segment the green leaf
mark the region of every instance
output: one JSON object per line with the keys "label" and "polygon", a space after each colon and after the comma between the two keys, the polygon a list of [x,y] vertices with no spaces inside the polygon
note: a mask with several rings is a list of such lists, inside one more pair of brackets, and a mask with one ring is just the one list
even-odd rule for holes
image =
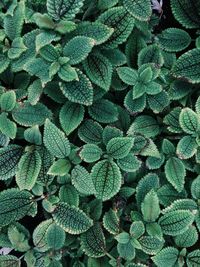
{"label": "green leaf", "polygon": [[61,186],[61,187],[59,191],[59,195],[60,201],[67,203],[71,206],[73,206],[78,207],[79,205],[79,195],[76,189],[73,185],[65,185]]}
{"label": "green leaf", "polygon": [[140,168],[142,163],[136,156],[131,153],[128,154],[128,155],[121,159],[119,159],[118,158],[117,163],[120,168],[121,169],[126,172],[135,172]]}
{"label": "green leaf", "polygon": [[58,52],[54,46],[50,44],[43,46],[39,51],[39,53],[46,61],[51,62],[57,61],[59,57],[59,53]]}
{"label": "green leaf", "polygon": [[99,53],[91,53],[83,63],[83,66],[86,73],[92,82],[94,83],[103,89],[107,91],[108,91],[111,85],[112,72],[113,70],[112,65],[108,59],[106,57]]}
{"label": "green leaf", "polygon": [[61,37],[60,37],[59,33],[58,35],[55,31],[41,31],[36,37],[35,44],[36,52],[38,53],[40,50],[41,49],[47,45],[51,44],[53,42],[59,41]]}
{"label": "green leaf", "polygon": [[153,262],[159,267],[173,267],[177,261],[178,260],[179,252],[176,248],[172,247],[166,247],[160,251],[153,257],[152,258]]}
{"label": "green leaf", "polygon": [[179,117],[179,121],[180,125],[184,132],[188,133],[189,134],[193,134],[197,133],[198,130],[200,125],[198,116],[194,111],[189,108],[185,108],[183,109],[182,109]]}
{"label": "green leaf", "polygon": [[79,13],[79,11],[83,5],[83,0],[47,0],[47,9],[48,13],[55,21],[63,19],[69,20],[74,18],[77,13]]}
{"label": "green leaf", "polygon": [[165,174],[167,179],[172,186],[179,192],[180,192],[183,190],[184,186],[186,173],[185,168],[183,162],[179,159],[175,157],[172,157],[168,159],[165,166]]}
{"label": "green leaf", "polygon": [[165,30],[159,35],[158,36],[159,40],[159,44],[161,47],[163,49],[169,52],[177,52],[181,51],[185,49],[190,45],[191,39],[190,35],[185,31],[181,29],[175,28],[169,28]]}
{"label": "green leaf", "polygon": [[17,127],[15,123],[8,118],[6,113],[4,112],[0,114],[0,131],[8,137],[12,139],[14,139],[16,136],[17,131]]}
{"label": "green leaf", "polygon": [[102,136],[103,130],[102,126],[98,123],[90,119],[86,120],[85,120],[83,124],[79,127],[78,131],[78,135],[80,139],[86,143],[90,143],[97,144],[101,142],[102,140]]}
{"label": "green leaf", "polygon": [[198,177],[192,181],[191,188],[191,193],[193,198],[196,199],[200,199],[200,176],[196,176]]}
{"label": "green leaf", "polygon": [[108,155],[116,159],[121,159],[127,156],[129,153],[132,147],[134,142],[134,138],[130,137],[115,137],[110,140],[107,145],[106,148]]}
{"label": "green leaf", "polygon": [[149,0],[123,0],[123,4],[127,11],[135,18],[141,21],[146,21],[150,20],[150,17],[152,13],[151,5],[151,1]]}
{"label": "green leaf", "polygon": [[130,261],[134,259],[135,257],[135,249],[131,242],[132,241],[127,242],[129,243],[123,244],[118,243],[117,248],[117,250],[120,256],[121,257],[126,260]]}
{"label": "green leaf", "polygon": [[148,254],[153,255],[155,255],[162,249],[164,241],[159,238],[158,238],[151,236],[142,236],[139,240],[139,242],[141,246],[143,251]]}
{"label": "green leaf", "polygon": [[117,67],[117,72],[121,80],[125,83],[129,85],[135,85],[138,78],[138,76],[137,71],[131,68],[127,67],[119,67],[118,69]]}
{"label": "green leaf", "polygon": [[24,44],[23,39],[20,37],[18,37],[14,39],[12,43],[11,47],[8,51],[8,58],[11,59],[19,58],[21,54],[27,50],[27,48]]}
{"label": "green leaf", "polygon": [[77,190],[81,193],[85,195],[90,195],[95,193],[95,190],[91,175],[89,173],[85,168],[79,165],[76,165],[72,171],[71,173],[71,177],[72,183]]}
{"label": "green leaf", "polygon": [[43,87],[40,79],[35,80],[30,86],[29,86],[27,90],[28,90],[28,101],[29,101],[31,105],[36,105],[39,101],[43,91]]}
{"label": "green leaf", "polygon": [[78,80],[78,75],[76,70],[73,66],[72,68],[68,63],[66,64],[61,65],[59,70],[58,71],[58,75],[62,80],[66,82],[70,82],[76,80]]}
{"label": "green leaf", "polygon": [[1,255],[0,258],[0,266],[5,267],[11,267],[9,266],[16,267],[20,267],[21,265],[21,263],[20,258],[19,260],[16,256],[10,255]]}
{"label": "green leaf", "polygon": [[37,250],[43,252],[47,251],[49,248],[48,244],[47,243],[46,234],[49,227],[53,224],[53,220],[52,219],[48,219],[48,220],[43,221],[37,225],[33,232],[33,242]]}
{"label": "green leaf", "polygon": [[148,193],[147,193],[144,199],[144,200],[141,205],[141,208],[144,220],[147,222],[153,222],[159,217],[160,211],[159,203],[159,199],[155,191],[153,190],[152,190]]}
{"label": "green leaf", "polygon": [[174,236],[184,233],[193,222],[194,220],[194,216],[190,211],[186,210],[175,210],[177,211],[172,211],[168,212],[161,217],[160,218],[158,223],[159,223],[162,229],[163,233],[167,235]]}
{"label": "green leaf", "polygon": [[53,155],[59,158],[63,158],[67,157],[70,153],[70,145],[68,140],[65,136],[63,132],[58,128],[48,119],[47,119],[45,123],[44,130],[44,136],[43,140],[46,147],[52,155]]}
{"label": "green leaf", "polygon": [[26,127],[30,126],[39,125],[39,126],[43,125],[45,121],[47,118],[51,118],[52,114],[50,110],[44,105],[41,103],[37,103],[37,104],[33,106],[29,103],[27,102],[22,105],[18,107],[15,108],[12,112],[13,119],[19,124]]}
{"label": "green leaf", "polygon": [[16,182],[21,191],[25,189],[28,190],[31,190],[35,184],[40,171],[41,165],[41,159],[40,154],[36,151],[32,151],[34,152],[26,152],[21,158],[18,165],[18,170],[16,174]]}
{"label": "green leaf", "polygon": [[95,189],[96,190],[95,195],[98,199],[102,199],[104,201],[109,199],[116,195],[120,189],[122,181],[122,177],[119,169],[117,165],[113,161],[103,160],[95,164],[92,169],[91,174]]}
{"label": "green leaf", "polygon": [[1,54],[0,57],[0,73],[4,72],[8,67],[10,63],[10,60],[3,54]]}
{"label": "green leaf", "polygon": [[198,267],[200,263],[200,250],[195,250],[191,252],[187,255],[186,260],[188,267]]}
{"label": "green leaf", "polygon": [[163,111],[168,105],[169,107],[170,101],[170,99],[168,93],[164,91],[161,91],[160,93],[153,95],[148,95],[147,101],[148,101],[149,106],[152,110],[155,113],[159,113]]}
{"label": "green leaf", "polygon": [[63,229],[57,225],[55,224],[51,224],[48,228],[46,233],[46,237],[47,245],[51,248],[55,250],[61,249],[63,247],[65,240],[65,233]]}
{"label": "green leaf", "polygon": [[121,233],[115,236],[115,238],[118,242],[119,243],[121,244],[125,244],[129,242],[130,241],[130,237],[129,233],[125,232],[121,232]]}
{"label": "green leaf", "polygon": [[97,145],[93,144],[87,144],[83,146],[79,154],[82,160],[83,160],[88,163],[94,162],[99,160],[102,154],[102,150]]}
{"label": "green leaf", "polygon": [[24,233],[22,229],[18,228],[16,225],[12,224],[11,224],[8,229],[8,236],[13,248],[17,251],[24,252],[28,251],[30,248],[29,244],[28,243],[28,236]]}
{"label": "green leaf", "polygon": [[16,174],[17,168],[18,163],[21,157],[23,152],[23,148],[21,146],[15,145],[10,145],[4,148],[0,148],[0,180],[6,180],[10,178]]}
{"label": "green leaf", "polygon": [[81,235],[81,247],[87,256],[97,258],[104,256],[106,253],[106,249],[105,238],[101,227],[100,224],[96,223],[89,229],[89,230]]}
{"label": "green leaf", "polygon": [[112,209],[110,209],[107,213],[106,211],[103,217],[103,225],[106,230],[110,233],[114,235],[118,234],[120,229],[119,230],[120,226],[119,223],[119,218],[116,211]]}
{"label": "green leaf", "polygon": [[200,14],[199,16],[200,7],[199,2],[197,2],[194,0],[171,0],[171,6],[173,14],[176,19],[180,23],[185,27],[191,29],[195,28],[199,28],[199,24]]}
{"label": "green leaf", "polygon": [[105,48],[115,48],[120,44],[121,44],[126,41],[128,37],[131,33],[133,29],[135,22],[132,16],[121,6],[117,7],[114,7],[106,11],[102,14],[100,16],[97,21],[102,23],[108,26],[109,27],[114,28],[114,32],[107,42],[104,45]]}
{"label": "green leaf", "polygon": [[14,10],[12,15],[8,13],[9,14],[6,14],[3,23],[4,21],[4,27],[6,35],[10,38],[9,39],[13,40],[17,37],[20,37],[21,35],[22,27],[24,22],[25,12],[25,3],[24,1],[20,1]]}
{"label": "green leaf", "polygon": [[95,101],[88,109],[88,111],[91,117],[95,120],[102,123],[111,123],[117,121],[118,117],[118,113],[117,106],[112,102],[106,99],[102,99]]}
{"label": "green leaf", "polygon": [[132,123],[128,131],[128,135],[132,135],[133,134],[138,133],[142,134],[147,137],[153,137],[159,134],[160,131],[159,126],[156,120],[152,117],[148,115],[143,115],[136,117],[135,121]]}
{"label": "green leaf", "polygon": [[85,105],[87,106],[92,105],[93,99],[93,87],[87,76],[83,74],[80,70],[77,69],[78,79],[80,80],[76,81],[73,81],[61,84],[61,90],[66,97],[67,98],[72,102]]}
{"label": "green leaf", "polygon": [[146,47],[145,47],[141,50],[140,51],[138,57],[138,65],[140,68],[143,64],[150,63],[155,63],[159,67],[163,65],[164,61],[161,51],[161,50],[158,45],[154,44],[153,44]]}
{"label": "green leaf", "polygon": [[137,239],[142,236],[145,232],[145,228],[143,222],[141,221],[136,221],[132,223],[130,227],[130,233],[131,237],[135,237],[133,238]]}
{"label": "green leaf", "polygon": [[21,191],[18,189],[13,188],[11,189],[5,190],[0,193],[0,226],[5,226],[22,218],[27,215],[34,217],[36,215],[37,209],[37,203],[33,201],[32,197],[33,197],[31,193],[25,190]]}
{"label": "green leaf", "polygon": [[103,24],[99,22],[95,22],[83,21],[79,23],[76,29],[73,33],[74,35],[79,36],[85,36],[93,39],[94,41],[95,39],[95,45],[99,45],[107,41],[113,33],[114,31],[114,29]]}
{"label": "green leaf", "polygon": [[77,104],[70,102],[66,102],[62,107],[59,114],[60,123],[64,132],[68,135],[72,132],[79,126],[82,121],[84,117],[84,107],[78,104]]}
{"label": "green leaf", "polygon": [[77,36],[73,38],[64,46],[63,51],[64,56],[71,58],[70,59],[69,64],[74,65],[75,65],[86,59],[95,44],[95,40],[88,37],[82,36]]}
{"label": "green leaf", "polygon": [[52,214],[53,218],[54,219],[56,224],[57,224],[67,232],[71,234],[79,234],[85,232],[93,225],[93,221],[81,210],[80,209],[73,206],[70,206],[66,203],[62,203],[62,202],[56,205],[56,207]]}
{"label": "green leaf", "polygon": [[177,78],[181,78],[191,83],[195,84],[200,82],[200,73],[199,69],[200,61],[200,50],[198,49],[192,49],[185,53],[180,56],[177,60],[172,69],[172,74]]}
{"label": "green leaf", "polygon": [[69,161],[65,159],[60,159],[56,161],[51,166],[48,171],[49,176],[50,175],[59,176],[63,176],[67,174],[69,172],[71,165]]}
{"label": "green leaf", "polygon": [[188,136],[183,136],[185,137],[181,138],[177,145],[176,153],[180,159],[188,159],[190,158],[196,153],[198,145],[197,146],[196,139],[194,137]]}
{"label": "green leaf", "polygon": [[179,235],[175,236],[174,240],[176,245],[179,247],[190,247],[194,245],[198,240],[198,234],[197,230],[195,226],[191,225],[192,226],[189,226],[188,230],[187,230],[183,233]]}

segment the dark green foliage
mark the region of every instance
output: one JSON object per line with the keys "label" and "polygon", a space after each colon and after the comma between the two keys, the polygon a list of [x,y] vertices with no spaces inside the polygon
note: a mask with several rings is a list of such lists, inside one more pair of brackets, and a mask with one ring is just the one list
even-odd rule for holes
{"label": "dark green foliage", "polygon": [[0,267],[113,267],[200,267],[199,237],[200,227],[200,54],[200,0],[52,0],[2,0],[0,4],[0,178],[0,248],[10,251],[0,257]]}

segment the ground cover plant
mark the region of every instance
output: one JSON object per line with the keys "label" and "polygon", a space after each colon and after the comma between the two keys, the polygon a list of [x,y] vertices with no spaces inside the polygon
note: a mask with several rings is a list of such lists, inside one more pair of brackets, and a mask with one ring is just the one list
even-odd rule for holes
{"label": "ground cover plant", "polygon": [[200,267],[199,233],[200,229],[200,29],[200,0],[173,0],[169,1],[145,0],[19,0],[1,0],[0,5],[0,41],[1,45],[0,66],[0,246],[5,254],[0,256],[0,267],[17,267],[21,266],[36,267],[138,267],[150,266],[167,267]]}

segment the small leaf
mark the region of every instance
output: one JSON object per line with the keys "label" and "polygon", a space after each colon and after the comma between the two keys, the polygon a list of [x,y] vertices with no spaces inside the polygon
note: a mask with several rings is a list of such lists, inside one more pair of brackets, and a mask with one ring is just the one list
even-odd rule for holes
{"label": "small leaf", "polygon": [[146,253],[151,255],[155,255],[162,249],[164,241],[159,238],[151,236],[142,236],[139,240],[139,242],[142,248],[141,249]]}
{"label": "small leaf", "polygon": [[195,138],[194,138],[190,136],[183,136],[185,137],[181,138],[177,145],[177,148],[176,152],[179,158],[182,159],[188,159],[190,158],[196,153],[198,145],[197,144]]}
{"label": "small leaf", "polygon": [[95,164],[92,169],[91,174],[95,189],[96,190],[95,195],[98,199],[102,199],[104,201],[109,199],[116,195],[120,189],[122,181],[122,179],[120,171],[117,165],[113,161],[103,160]]}
{"label": "small leaf", "polygon": [[0,114],[0,131],[8,137],[12,139],[14,139],[16,136],[17,131],[17,127],[15,123],[8,118],[6,113],[4,112]]}
{"label": "small leaf", "polygon": [[55,224],[51,224],[48,228],[46,234],[47,245],[51,248],[55,250],[61,249],[63,247],[65,240],[65,233],[63,229]]}
{"label": "small leaf", "polygon": [[21,265],[21,263],[20,258],[19,260],[16,256],[10,255],[1,255],[0,258],[0,266],[5,267],[11,267],[9,266],[16,267],[20,267]]}
{"label": "small leaf", "polygon": [[112,138],[108,143],[106,147],[107,151],[108,154],[112,157],[116,159],[121,159],[128,155],[132,147],[134,142],[134,138],[130,137],[114,137],[116,138]]}
{"label": "small leaf", "polygon": [[48,119],[47,119],[45,123],[44,132],[44,140],[43,140],[46,147],[52,155],[53,155],[59,158],[63,158],[67,157],[70,153],[70,145],[68,139],[65,137],[63,132],[58,128]]}
{"label": "small leaf", "polygon": [[41,158],[38,152],[36,151],[32,151],[34,152],[26,152],[21,158],[18,165],[18,170],[16,176],[16,182],[20,189],[21,190],[25,190],[23,189],[30,190],[31,190],[35,184],[40,171],[41,165]]}
{"label": "small leaf", "polygon": [[145,228],[143,222],[141,221],[136,221],[132,223],[130,227],[130,235],[136,239],[137,239],[142,236],[145,232]]}
{"label": "small leaf", "polygon": [[92,120],[88,119],[89,120],[85,120],[85,122],[79,127],[78,132],[79,138],[86,143],[90,143],[97,144],[101,142],[102,138],[103,129],[101,125],[98,123]]}
{"label": "small leaf", "polygon": [[186,173],[184,165],[181,160],[175,157],[172,157],[168,159],[165,166],[165,174],[167,179],[178,192],[180,192],[183,190],[185,181],[185,177]]}
{"label": "small leaf", "polygon": [[12,43],[11,47],[8,51],[8,55],[9,59],[13,59],[18,58],[22,55],[21,54],[27,50],[27,47],[24,45],[23,40],[21,37],[17,37],[19,38],[15,38]]}
{"label": "small leaf", "polygon": [[97,145],[93,144],[87,144],[85,145],[84,145],[80,152],[80,157],[86,162],[91,163],[89,162],[94,162],[99,160],[102,154],[102,150]]}
{"label": "small leaf", "polygon": [[107,213],[106,211],[103,217],[103,225],[106,230],[110,233],[114,235],[118,234],[120,229],[119,230],[120,224],[119,226],[120,221],[119,223],[119,218],[116,211],[112,209],[110,209]]}
{"label": "small leaf", "polygon": [[48,173],[50,175],[59,176],[63,176],[67,174],[69,172],[71,165],[69,161],[65,159],[60,159],[56,161],[55,161],[51,167],[49,168]]}
{"label": "small leaf", "polygon": [[57,224],[67,232],[71,234],[79,234],[85,232],[93,225],[93,221],[81,210],[78,208],[71,206],[70,206],[66,203],[65,203],[60,202],[56,207],[52,214],[56,224]]}
{"label": "small leaf", "polygon": [[147,193],[144,199],[144,200],[141,205],[141,208],[144,220],[147,222],[153,222],[158,218],[160,213],[159,200],[157,195],[155,191],[153,190],[152,190],[148,193]]}
{"label": "small leaf", "polygon": [[138,78],[138,76],[137,71],[128,67],[119,67],[118,69],[117,67],[117,72],[121,80],[125,83],[129,85],[135,85]]}

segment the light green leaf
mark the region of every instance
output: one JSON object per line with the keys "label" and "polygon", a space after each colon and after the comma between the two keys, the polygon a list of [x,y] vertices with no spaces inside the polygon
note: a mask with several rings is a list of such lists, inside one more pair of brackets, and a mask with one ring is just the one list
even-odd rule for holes
{"label": "light green leaf", "polygon": [[60,159],[56,161],[51,166],[48,171],[49,176],[50,175],[59,176],[63,176],[67,174],[69,172],[71,165],[69,161],[65,159]]}
{"label": "light green leaf", "polygon": [[15,123],[8,118],[6,113],[4,112],[0,114],[0,131],[8,137],[12,139],[14,139],[16,136],[17,131],[17,127]]}
{"label": "light green leaf", "polygon": [[99,160],[102,154],[102,150],[97,145],[93,144],[87,144],[83,146],[79,154],[80,156],[83,160],[84,161],[88,163],[94,162]]}
{"label": "light green leaf", "polygon": [[27,50],[27,48],[24,44],[23,39],[20,37],[18,37],[14,39],[12,43],[11,47],[8,51],[8,55],[9,59],[12,59],[19,58],[21,54]]}
{"label": "light green leaf", "polygon": [[45,123],[44,130],[44,136],[43,140],[46,147],[52,155],[53,155],[59,158],[63,158],[67,157],[70,153],[70,145],[68,140],[65,136],[63,132],[58,128],[48,119],[47,119]]}
{"label": "light green leaf", "polygon": [[42,143],[42,136],[40,131],[38,125],[36,125],[32,127],[25,130],[24,132],[24,136],[25,140],[29,142],[37,145],[41,145]]}
{"label": "light green leaf", "polygon": [[152,258],[153,262],[159,267],[173,267],[177,261],[178,260],[179,252],[176,248],[172,247],[166,247],[160,251],[153,257]]}
{"label": "light green leaf", "polygon": [[152,190],[148,193],[147,193],[144,199],[144,200],[141,205],[141,208],[144,220],[147,222],[154,222],[159,216],[160,212],[159,199],[155,191],[153,190]]}
{"label": "light green leaf", "polygon": [[117,72],[121,80],[125,83],[129,85],[135,85],[136,81],[137,81],[138,77],[137,71],[131,68],[127,67],[119,67],[118,69],[117,67]]}
{"label": "light green leaf", "polygon": [[179,121],[180,125],[184,132],[188,133],[189,134],[193,134],[197,133],[198,130],[200,125],[199,123],[199,119],[197,115],[194,111],[189,108],[185,108],[183,109],[182,109],[179,117]]}
{"label": "light green leaf", "polygon": [[180,159],[188,159],[190,158],[196,153],[198,145],[197,146],[196,139],[194,137],[188,136],[183,136],[185,137],[181,138],[177,145],[176,153]]}
{"label": "light green leaf", "polygon": [[188,266],[189,267],[198,267],[200,263],[200,250],[195,250],[191,252],[187,255],[186,261]]}
{"label": "light green leaf", "polygon": [[1,255],[0,258],[0,266],[5,267],[11,267],[9,266],[16,267],[20,267],[21,265],[21,263],[20,258],[19,260],[16,256],[10,255]]}

